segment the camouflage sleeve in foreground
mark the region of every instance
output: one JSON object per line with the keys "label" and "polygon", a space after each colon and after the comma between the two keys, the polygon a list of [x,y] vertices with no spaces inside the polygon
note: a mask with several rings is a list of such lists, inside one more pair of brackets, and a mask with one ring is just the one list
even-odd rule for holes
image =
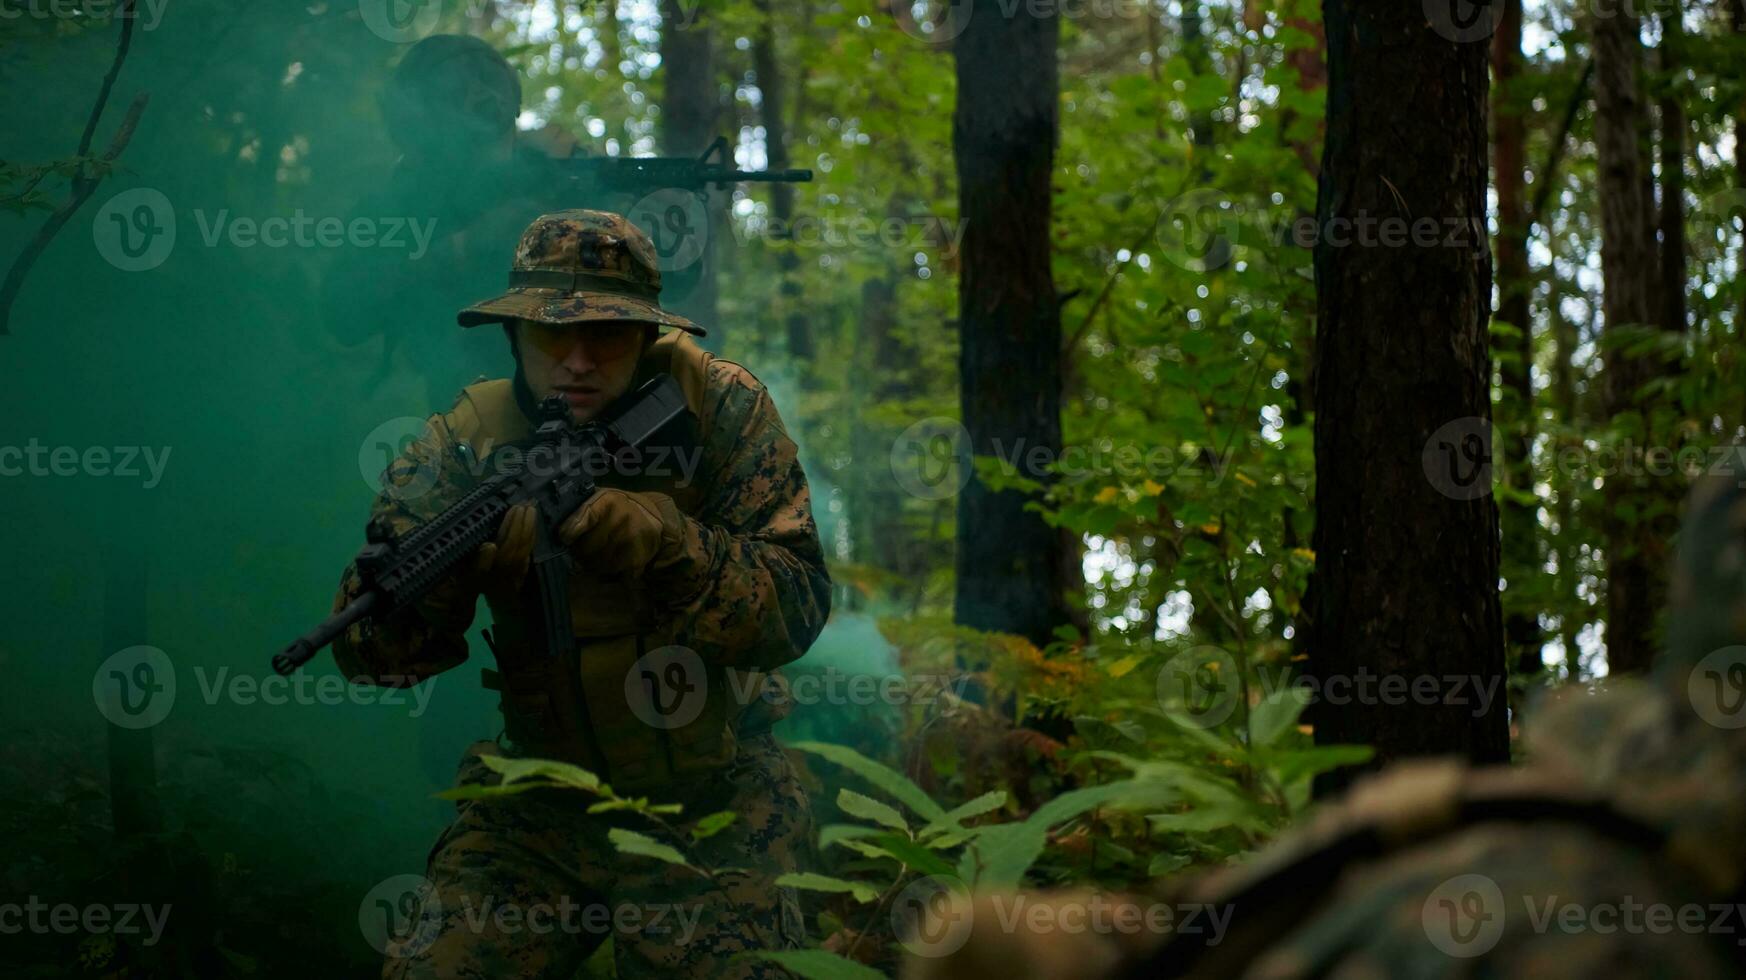
{"label": "camouflage sleeve in foreground", "polygon": [[[463,583],[454,579],[433,590],[424,600],[383,621],[356,624],[334,641],[333,655],[344,677],[384,686],[405,688],[461,664],[469,653],[464,634],[472,622],[478,594]],[[371,508],[371,520],[382,519],[395,536],[402,535],[439,514],[470,487],[472,478],[454,448],[455,442],[441,416],[431,416],[422,434],[386,469],[383,489]],[[334,607],[336,611],[360,593],[362,585],[354,562],[345,569]]]}
{"label": "camouflage sleeve in foreground", "polygon": [[684,517],[680,560],[652,572],[653,584],[671,595],[670,608],[675,620],[674,642],[719,665],[753,669],[772,669],[801,657],[819,633],[829,613],[830,584],[798,452],[765,388],[745,370],[730,362],[716,361],[710,365],[709,406],[713,419],[697,475],[710,490],[697,518]]}

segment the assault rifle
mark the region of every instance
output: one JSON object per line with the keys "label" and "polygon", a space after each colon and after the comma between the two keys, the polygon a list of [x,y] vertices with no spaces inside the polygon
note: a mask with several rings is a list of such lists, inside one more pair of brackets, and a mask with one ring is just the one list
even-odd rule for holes
{"label": "assault rifle", "polygon": [[596,492],[593,474],[604,472],[618,452],[638,448],[687,410],[678,383],[665,374],[640,387],[609,420],[573,426],[564,400],[555,396],[542,402],[533,442],[522,451],[492,455],[492,475],[434,518],[396,540],[384,525],[372,521],[366,532],[367,543],[355,559],[363,590],[354,600],[271,658],[274,671],[288,676],[355,623],[365,620],[382,621],[423,598],[483,543],[494,538],[507,511],[526,500],[538,504],[532,564],[539,589],[548,655],[570,657],[574,649],[567,589],[570,554],[556,536],[556,529]]}
{"label": "assault rifle", "polygon": [[575,200],[589,200],[588,190],[644,195],[665,188],[682,188],[701,193],[710,187],[723,188],[735,183],[776,183],[811,182],[814,173],[808,169],[745,171],[732,168],[727,139],[719,136],[697,157],[621,157],[601,156],[579,157],[555,161],[561,173],[584,186],[585,192]]}

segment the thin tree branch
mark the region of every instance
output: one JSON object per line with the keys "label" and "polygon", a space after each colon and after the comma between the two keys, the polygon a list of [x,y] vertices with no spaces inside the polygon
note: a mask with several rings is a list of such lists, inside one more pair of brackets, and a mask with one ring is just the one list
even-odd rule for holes
{"label": "thin tree branch", "polygon": [[[121,32],[116,54],[102,82],[98,96],[84,128],[77,151],[78,163],[70,182],[70,198],[52,213],[13,263],[0,290],[0,336],[8,336],[11,309],[26,276],[49,243],[94,192],[107,167],[94,174],[86,172],[91,144],[116,80],[130,48],[136,0],[125,0],[120,12]],[[108,149],[100,159],[106,164],[112,163],[128,145],[148,100],[147,93],[141,93],[132,102]]]}

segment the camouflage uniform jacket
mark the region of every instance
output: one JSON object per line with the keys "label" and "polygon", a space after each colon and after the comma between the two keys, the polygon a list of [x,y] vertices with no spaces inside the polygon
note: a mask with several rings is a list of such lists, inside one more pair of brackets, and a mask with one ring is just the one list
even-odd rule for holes
{"label": "camouflage uniform jacket", "polygon": [[[677,378],[695,420],[685,437],[646,450],[639,460],[597,476],[600,485],[667,494],[681,516],[678,561],[660,563],[638,581],[610,580],[573,568],[569,593],[579,658],[569,669],[549,663],[532,640],[540,622],[533,574],[516,599],[493,605],[494,628],[486,634],[499,666],[485,672],[485,685],[500,690],[510,750],[576,762],[600,772],[622,789],[655,789],[695,773],[714,771],[733,760],[737,737],[768,726],[785,700],[776,668],[804,654],[828,616],[830,587],[799,456],[765,388],[745,368],[702,351],[686,334],[673,330],[651,345],[640,363],[635,384],[664,371]],[[435,516],[489,471],[492,450],[530,435],[526,393],[506,379],[469,385],[449,412],[429,418],[423,435],[390,466],[372,513],[398,535]],[[384,685],[408,686],[462,663],[478,596],[455,581],[384,623],[354,628],[335,642],[335,657],[345,675]],[[345,572],[337,604],[356,594],[359,578],[353,566]]]}

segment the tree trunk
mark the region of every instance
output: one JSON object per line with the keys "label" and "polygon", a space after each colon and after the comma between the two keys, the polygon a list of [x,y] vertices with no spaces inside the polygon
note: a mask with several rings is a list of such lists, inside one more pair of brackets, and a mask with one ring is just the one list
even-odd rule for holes
{"label": "tree trunk", "polygon": [[[1642,89],[1640,21],[1633,11],[1624,8],[1592,19],[1595,67],[1597,191],[1601,211],[1604,327],[1609,333],[1654,324],[1660,315],[1654,300],[1658,260],[1655,238],[1656,215],[1647,164],[1648,113]],[[1648,487],[1633,479],[1624,465],[1606,476],[1605,544],[1608,569],[1606,641],[1608,667],[1611,673],[1640,672],[1648,668],[1654,652],[1654,619],[1665,594],[1664,543],[1653,542],[1648,517],[1654,503]],[[1605,355],[1605,411],[1619,426],[1637,454],[1654,443],[1652,431],[1638,392],[1656,373],[1653,360],[1609,347]],[[1634,511],[1634,520],[1622,515]]]}
{"label": "tree trunk", "polygon": [[[1330,83],[1317,221],[1323,229],[1352,228],[1322,235],[1314,249],[1318,297],[1316,457],[1316,610],[1308,671],[1322,694],[1311,708],[1317,744],[1366,743],[1376,746],[1375,767],[1409,756],[1456,754],[1481,763],[1508,759],[1496,504],[1489,492],[1490,357],[1487,339],[1491,270],[1486,230],[1488,53],[1484,43],[1455,44],[1427,28],[1420,5],[1324,0]],[[1361,228],[1377,219],[1430,219],[1445,231],[1432,244],[1392,247],[1363,242]],[[1317,782],[1323,793],[1351,780],[1344,771]],[[1436,696],[1399,694],[1395,684],[1424,692],[1429,677]]]}
{"label": "tree trunk", "polygon": [[1683,65],[1683,25],[1678,11],[1660,18],[1663,36],[1660,52],[1660,66],[1663,77],[1658,109],[1660,117],[1660,160],[1662,197],[1659,215],[1661,250],[1661,327],[1668,332],[1684,333],[1687,325],[1685,204],[1685,185],[1684,162],[1687,138],[1687,119],[1679,95],[1681,88],[1676,77]]}
{"label": "tree trunk", "polygon": [[[1502,384],[1499,430],[1502,484],[1514,494],[1533,494],[1535,482],[1530,452],[1535,436],[1535,410],[1531,370],[1533,351],[1530,297],[1533,285],[1528,257],[1529,223],[1525,175],[1525,100],[1518,81],[1523,66],[1522,43],[1523,13],[1521,0],[1505,0],[1504,13],[1494,37],[1494,173],[1498,207],[1497,266],[1498,318],[1519,333],[1502,341],[1497,352]],[[1508,498],[1499,504],[1505,576],[1516,595],[1505,594],[1505,635],[1509,661],[1520,675],[1537,675],[1543,669],[1541,632],[1532,602],[1521,598],[1527,582],[1537,580],[1543,569],[1537,545],[1537,504]]]}
{"label": "tree trunk", "polygon": [[[711,35],[704,8],[678,0],[661,0],[662,28],[660,42],[662,82],[658,136],[662,152],[668,155],[700,155],[715,137],[720,113]],[[718,291],[716,281],[720,240],[728,232],[722,191],[707,190],[704,205],[703,254],[687,267],[664,274],[663,304],[709,328],[718,328]],[[719,350],[720,336],[714,333],[705,346]]]}
{"label": "tree trunk", "polygon": [[[754,68],[760,93],[760,121],[764,128],[768,168],[773,170],[790,168],[785,113],[787,100],[775,36],[774,19],[769,0],[756,0],[762,23],[753,47]],[[801,308],[800,256],[786,243],[778,255],[779,287],[788,352],[803,383],[812,376],[807,367],[815,355],[811,325]],[[792,225],[796,187],[787,183],[771,184],[771,218],[782,239],[788,239]]]}
{"label": "tree trunk", "polygon": [[[1061,333],[1057,298],[1051,275],[1051,179],[1057,132],[1059,22],[1052,9],[1041,16],[1022,6],[1008,16],[998,0],[976,0],[971,18],[954,42],[957,92],[953,131],[961,219],[967,222],[960,254],[960,399],[962,418],[974,454],[1015,456],[1023,476],[1045,480],[1048,471],[1028,465],[1033,453],[1052,461],[1061,448]],[[1048,642],[1055,627],[1067,621],[1062,582],[1061,537],[1036,514],[1025,510],[1028,496],[1014,491],[992,492],[978,479],[971,479],[958,497],[955,618],[964,626],[1020,635],[1040,645]]]}

